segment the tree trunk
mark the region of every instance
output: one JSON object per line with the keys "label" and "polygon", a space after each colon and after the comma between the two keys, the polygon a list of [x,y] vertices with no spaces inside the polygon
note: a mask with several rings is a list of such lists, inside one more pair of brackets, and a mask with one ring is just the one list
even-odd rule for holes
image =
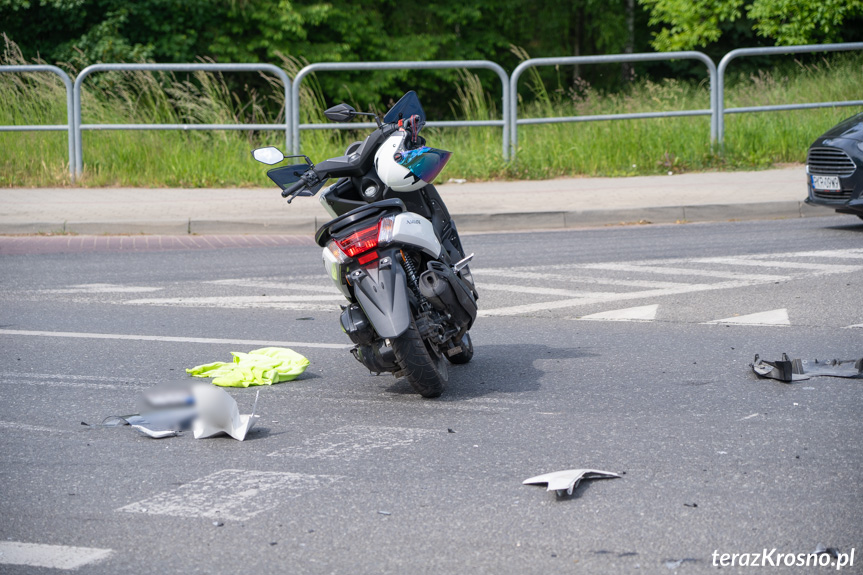
{"label": "tree trunk", "polygon": [[[584,7],[579,3],[575,8],[571,23],[571,34],[573,50],[573,55],[577,57],[582,54],[582,47],[584,32]],[[580,64],[576,64],[574,68],[573,81],[576,84],[581,77],[580,73],[581,69]]]}
{"label": "tree trunk", "polygon": [[[625,0],[626,6],[626,22],[627,32],[626,43],[624,49],[624,53],[628,54],[632,54],[634,49],[634,34],[635,0]],[[622,83],[626,85],[634,80],[634,66],[630,63],[623,62],[621,67]]]}

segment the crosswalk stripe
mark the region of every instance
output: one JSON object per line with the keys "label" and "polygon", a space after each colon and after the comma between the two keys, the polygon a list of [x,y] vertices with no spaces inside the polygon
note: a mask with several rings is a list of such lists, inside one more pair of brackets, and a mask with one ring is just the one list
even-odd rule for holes
{"label": "crosswalk stripe", "polygon": [[848,259],[863,259],[863,249],[849,249],[845,250],[831,250],[796,252],[791,253],[771,254],[756,254],[748,257],[756,258],[774,257],[778,256],[787,257],[804,257],[825,258]]}
{"label": "crosswalk stripe", "polygon": [[205,338],[116,334],[110,334],[78,332],[61,332],[18,330],[0,329],[0,335],[50,337],[123,340],[167,342],[240,345],[262,347],[266,346],[335,349],[348,349],[352,345],[305,342],[274,341],[262,340],[244,340]]}
{"label": "crosswalk stripe", "polygon": [[405,447],[437,432],[431,430],[411,428],[367,426],[345,426],[308,439],[301,445],[288,447],[269,454],[276,457],[292,457],[306,459],[321,459],[343,461],[358,460],[377,450],[391,450],[397,447]]}
{"label": "crosswalk stripe", "polygon": [[799,269],[817,271],[821,271],[831,273],[848,273],[860,270],[863,270],[863,266],[857,265],[823,264],[807,262],[794,262],[774,260],[757,259],[735,258],[714,257],[712,258],[701,258],[693,261],[699,263],[712,263],[747,266],[752,266],[766,268],[778,268]]}
{"label": "crosswalk stripe", "polygon": [[[336,293],[323,295],[292,295],[270,296],[221,296],[199,297],[151,298],[127,300],[122,303],[132,305],[180,306],[197,307],[272,307],[287,304],[299,305],[315,302],[329,302],[344,301],[344,296]],[[335,309],[339,309],[334,304],[327,307]]]}
{"label": "crosswalk stripe", "polygon": [[612,295],[615,292],[594,292],[571,290],[555,288],[547,288],[521,285],[491,284],[482,282],[479,287],[482,291],[499,291],[519,293],[539,295],[552,295],[572,297],[600,297]]}
{"label": "crosswalk stripe", "polygon": [[332,475],[313,475],[287,472],[251,471],[236,469],[225,469],[149,498],[121,507],[116,511],[192,518],[197,517],[238,521],[246,521],[259,514],[274,509],[286,499],[299,497],[309,491],[329,485],[344,477]]}
{"label": "crosswalk stripe", "polygon": [[750,314],[742,316],[737,316],[704,322],[705,325],[718,324],[748,325],[757,326],[789,326],[790,322],[787,309],[782,308],[768,311]]}
{"label": "crosswalk stripe", "polygon": [[133,286],[114,284],[80,284],[60,289],[50,289],[40,290],[41,293],[58,294],[82,294],[135,293],[160,291],[164,289],[163,287],[143,286]]}
{"label": "crosswalk stripe", "polygon": [[697,276],[760,281],[788,281],[790,277],[786,276],[763,274],[747,274],[735,272],[662,266],[652,266],[648,264],[608,263],[584,264],[584,269],[599,269],[603,270],[647,273],[682,276]]}
{"label": "crosswalk stripe", "polygon": [[588,315],[579,317],[578,320],[605,321],[626,321],[645,322],[654,320],[658,309],[658,303],[653,305],[634,307],[616,310],[612,310]]}
{"label": "crosswalk stripe", "polygon": [[[526,314],[607,302],[654,298],[663,296],[753,286],[765,281],[730,281],[707,284],[686,284],[676,288],[658,289],[624,293],[614,293],[606,296],[587,298],[577,298],[543,302],[488,309],[480,309],[478,315],[482,317],[503,316]],[[480,284],[479,289],[483,289]]]}
{"label": "crosswalk stripe", "polygon": [[323,282],[319,283],[293,283],[298,278],[291,278],[291,282],[277,282],[268,280],[251,279],[231,279],[215,280],[204,282],[210,284],[237,287],[249,287],[254,288],[305,291],[339,293],[332,283],[327,284]]}
{"label": "crosswalk stripe", "polygon": [[472,270],[473,275],[481,280],[485,275],[503,275],[515,279],[540,280],[561,281],[575,283],[611,285],[630,287],[663,288],[688,285],[684,282],[668,282],[645,280],[618,279],[605,277],[585,276],[575,272],[567,274],[556,274],[532,272],[517,268],[481,268]]}
{"label": "crosswalk stripe", "polygon": [[114,552],[110,549],[106,549],[52,545],[7,541],[0,541],[0,564],[70,570],[77,569],[85,565],[96,563],[105,560]]}

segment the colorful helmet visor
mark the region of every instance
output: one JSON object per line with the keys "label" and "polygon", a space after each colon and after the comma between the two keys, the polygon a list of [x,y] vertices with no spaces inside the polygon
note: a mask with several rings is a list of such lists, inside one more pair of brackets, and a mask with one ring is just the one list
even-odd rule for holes
{"label": "colorful helmet visor", "polygon": [[453,152],[423,146],[419,148],[411,150],[401,150],[394,155],[394,160],[400,165],[406,168],[416,177],[430,184],[443,169]]}

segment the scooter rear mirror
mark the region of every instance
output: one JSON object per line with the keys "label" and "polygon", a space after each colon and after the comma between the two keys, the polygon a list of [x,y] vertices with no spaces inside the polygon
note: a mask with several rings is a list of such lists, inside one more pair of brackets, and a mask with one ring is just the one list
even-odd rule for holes
{"label": "scooter rear mirror", "polygon": [[252,151],[252,156],[258,161],[270,165],[278,163],[284,160],[285,158],[284,154],[277,148],[273,147],[266,147],[262,148],[259,148]]}
{"label": "scooter rear mirror", "polygon": [[356,110],[351,106],[345,103],[341,103],[326,110],[324,114],[327,118],[335,122],[346,122],[352,120],[357,114]]}

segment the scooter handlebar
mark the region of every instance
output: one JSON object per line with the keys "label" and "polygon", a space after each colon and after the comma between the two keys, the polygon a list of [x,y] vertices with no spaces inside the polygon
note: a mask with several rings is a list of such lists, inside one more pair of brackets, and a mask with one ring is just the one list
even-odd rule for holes
{"label": "scooter handlebar", "polygon": [[305,180],[301,179],[290,187],[285,189],[281,192],[282,198],[288,198],[289,196],[293,196],[300,192],[307,184]]}

